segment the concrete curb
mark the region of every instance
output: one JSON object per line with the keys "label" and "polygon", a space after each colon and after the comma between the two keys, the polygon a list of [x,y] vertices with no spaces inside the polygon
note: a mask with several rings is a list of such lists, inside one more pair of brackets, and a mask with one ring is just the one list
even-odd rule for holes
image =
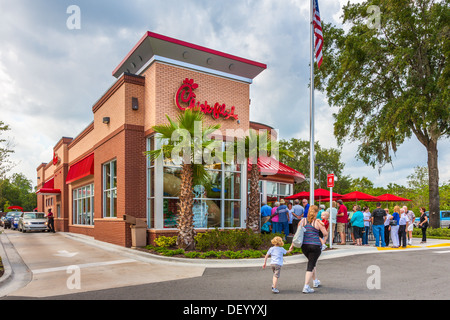
{"label": "concrete curb", "polygon": [[[64,236],[83,243],[113,252],[120,253],[128,257],[145,262],[160,264],[167,264],[193,266],[193,265],[208,268],[231,268],[254,267],[261,267],[264,262],[264,258],[250,259],[196,259],[172,257],[161,256],[131,248],[127,248],[120,246],[95,240],[91,237],[73,233],[67,233],[59,232]],[[375,253],[380,252],[374,247],[364,247],[347,246],[322,252],[320,259],[329,259],[362,254]],[[297,255],[293,256],[284,257],[284,264],[288,265],[293,264],[304,263],[308,261],[304,255]]]}
{"label": "concrete curb", "polygon": [[6,234],[2,232],[0,235],[0,254],[2,258],[2,262],[4,266],[5,271],[4,275],[0,279],[0,298],[5,296],[21,288],[26,286],[32,279],[32,274],[16,250],[14,246],[10,241]]}
{"label": "concrete curb", "polygon": [[[11,266],[3,243],[9,242],[9,240],[6,235],[2,232],[0,235],[0,257],[2,258],[2,262],[4,270],[4,273],[2,277],[0,277],[0,288],[6,286],[6,284],[10,281],[11,281],[12,272],[12,268]],[[2,296],[0,291],[0,297]]]}

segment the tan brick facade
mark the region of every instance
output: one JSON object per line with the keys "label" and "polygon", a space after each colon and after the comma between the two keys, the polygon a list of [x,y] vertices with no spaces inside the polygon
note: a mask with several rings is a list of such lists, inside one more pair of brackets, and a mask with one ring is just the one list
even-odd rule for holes
{"label": "tan brick facade", "polygon": [[[167,123],[166,114],[174,120],[180,112],[175,103],[175,95],[185,79],[192,79],[199,85],[195,92],[198,101],[202,102],[226,104],[227,108],[234,106],[239,119],[215,119],[210,115],[205,116],[206,125],[221,123],[221,132],[226,135],[226,129],[247,131],[250,127],[249,111],[250,105],[250,83],[210,72],[206,72],[154,60],[139,76],[126,73],[119,77],[112,87],[92,106],[93,122],[75,138],[62,138],[53,149],[59,160],[55,165],[52,160],[47,164],[41,164],[37,169],[38,189],[43,187],[44,183],[53,177],[55,189],[62,191],[59,195],[38,195],[38,210],[46,212],[49,207],[57,216],[57,207],[60,213],[55,220],[55,230],[85,234],[99,240],[127,247],[131,246],[131,236],[130,225],[123,220],[124,214],[143,219],[147,219],[147,172],[145,152],[148,136],[153,134],[152,126]],[[73,190],[94,184],[94,225],[74,224],[74,208]],[[103,170],[104,164],[113,160],[117,162],[117,217],[104,217],[104,185]],[[72,166],[94,153],[94,174],[66,184],[67,175]],[[149,241],[153,241],[157,235],[173,235],[174,231],[151,229],[148,234]],[[137,99],[138,107],[134,110],[132,104],[133,98]],[[109,118],[109,123],[104,123],[104,118]]]}

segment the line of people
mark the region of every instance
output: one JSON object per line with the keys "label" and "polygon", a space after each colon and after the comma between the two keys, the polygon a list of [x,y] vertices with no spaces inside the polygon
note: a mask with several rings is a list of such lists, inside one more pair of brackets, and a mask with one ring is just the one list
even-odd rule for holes
{"label": "line of people", "polygon": [[[332,201],[332,207],[325,210],[325,206],[321,204],[317,215],[317,219],[321,220],[324,224],[329,232],[334,235],[336,230],[340,237],[339,245],[345,245],[347,231],[350,235],[354,245],[364,246],[369,246],[369,234],[371,228],[375,241],[375,246],[380,247],[384,247],[389,246],[391,239],[394,248],[405,247],[412,244],[413,224],[415,220],[415,214],[405,206],[401,207],[395,206],[391,215],[388,208],[382,209],[380,203],[376,204],[376,209],[371,213],[369,207],[365,206],[361,211],[360,205],[354,205],[351,212],[348,211],[342,200]],[[274,204],[273,208],[263,202],[261,209],[261,231],[264,233],[281,233],[286,236],[295,234],[298,224],[302,219],[307,217],[309,206],[308,200],[304,199],[301,206],[299,200],[295,200],[293,204],[282,199]],[[426,230],[428,226],[428,218],[425,213],[426,209],[420,208],[421,215],[419,225],[422,230],[422,243],[426,242]],[[328,230],[331,219],[332,231]]]}

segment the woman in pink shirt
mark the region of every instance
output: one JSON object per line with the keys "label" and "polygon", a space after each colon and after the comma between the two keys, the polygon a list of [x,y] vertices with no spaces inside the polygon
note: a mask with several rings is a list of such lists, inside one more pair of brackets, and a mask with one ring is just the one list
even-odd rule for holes
{"label": "woman in pink shirt", "polygon": [[282,230],[279,230],[279,219],[278,215],[273,215],[276,214],[277,209],[280,204],[279,202],[275,202],[274,206],[271,211],[272,227],[272,233],[277,233]]}

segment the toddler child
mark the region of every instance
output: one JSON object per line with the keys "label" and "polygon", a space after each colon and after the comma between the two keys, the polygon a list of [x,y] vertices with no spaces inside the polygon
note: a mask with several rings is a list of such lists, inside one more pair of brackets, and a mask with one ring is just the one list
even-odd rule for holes
{"label": "toddler child", "polygon": [[[324,211],[321,216],[322,220],[321,220],[324,224],[326,230],[329,232],[329,212],[325,211]],[[324,238],[322,232],[320,232],[320,240],[322,244],[322,250],[324,250],[327,248],[326,243],[327,238]]]}
{"label": "toddler child", "polygon": [[275,293],[279,293],[279,290],[277,288],[277,283],[280,276],[281,268],[283,264],[283,256],[288,253],[292,252],[292,248],[287,251],[283,248],[284,243],[281,237],[278,236],[273,238],[271,242],[274,245],[268,251],[266,255],[264,260],[263,269],[265,269],[267,260],[270,255],[271,257],[271,265],[273,273],[273,277],[272,292]]}

